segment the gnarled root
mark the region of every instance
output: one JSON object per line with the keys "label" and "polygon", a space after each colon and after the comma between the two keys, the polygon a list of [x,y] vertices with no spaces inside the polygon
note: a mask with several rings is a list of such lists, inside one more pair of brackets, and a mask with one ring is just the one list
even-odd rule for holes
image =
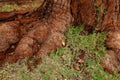
{"label": "gnarled root", "polygon": [[[26,57],[27,57],[31,58],[35,56],[39,59],[36,59],[36,63],[35,64],[39,63],[40,55],[42,54],[46,54],[46,55],[52,51],[56,50],[57,48],[62,46],[64,33],[65,33],[67,29],[70,25],[72,21],[72,17],[70,11],[70,0],[63,0],[61,1],[57,0],[59,1],[54,1],[54,4],[52,8],[49,8],[48,5],[44,6],[43,9],[52,9],[52,12],[47,12],[46,11],[46,15],[43,14],[43,18],[37,21],[32,22],[34,23],[29,23],[29,27],[26,29],[22,29],[22,27],[20,27],[19,31],[15,31],[18,33],[14,33],[15,38],[13,42],[9,39],[12,43],[17,43],[16,47],[15,47],[13,52],[10,52],[8,56],[6,52],[7,57],[3,60],[10,63],[11,63],[15,62]],[[3,48],[3,51],[8,50],[6,49],[12,48],[8,46],[7,48],[6,45],[4,50]],[[17,40],[16,41],[16,37],[20,36],[21,37]],[[21,33],[18,35],[16,34]],[[47,13],[49,14],[48,16]],[[50,2],[52,2],[51,0]],[[46,2],[45,4],[47,4]],[[0,46],[1,48],[1,44]],[[28,25],[28,22],[27,23]]]}
{"label": "gnarled root", "polygon": [[120,31],[115,31],[113,32],[109,32],[108,37],[106,41],[106,45],[108,49],[107,53],[109,54],[106,54],[104,58],[102,59],[101,63],[105,69],[111,73],[112,73],[112,71],[120,72]]}

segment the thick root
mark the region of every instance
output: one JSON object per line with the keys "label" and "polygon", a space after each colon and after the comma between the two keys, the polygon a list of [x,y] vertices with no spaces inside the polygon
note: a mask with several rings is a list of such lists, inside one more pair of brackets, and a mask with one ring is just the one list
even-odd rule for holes
{"label": "thick root", "polygon": [[106,41],[106,45],[108,49],[107,53],[109,54],[106,54],[104,58],[102,59],[101,63],[105,69],[111,73],[112,73],[112,71],[120,72],[120,31],[115,31],[113,32],[109,32],[108,37]]}
{"label": "thick root", "polygon": [[18,26],[19,28],[19,23],[17,22],[7,22],[5,23],[0,25],[0,52],[6,51],[9,47],[10,45],[15,43],[19,41],[19,30]]}
{"label": "thick root", "polygon": [[109,50],[107,51],[108,55],[107,53],[103,59],[102,57],[101,64],[105,69],[107,71],[111,73],[116,72],[120,72],[120,51],[118,52],[111,50]]}

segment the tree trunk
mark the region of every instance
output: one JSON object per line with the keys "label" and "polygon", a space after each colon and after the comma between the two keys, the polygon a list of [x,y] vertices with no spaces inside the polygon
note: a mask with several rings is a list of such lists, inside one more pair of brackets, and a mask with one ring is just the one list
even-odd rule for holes
{"label": "tree trunk", "polygon": [[[104,68],[110,72],[115,69],[118,73],[120,70],[119,66],[120,64],[120,55],[120,43],[119,45],[120,39],[119,37],[120,33],[119,28],[120,24],[119,23],[120,17],[119,15],[120,11],[119,6],[120,8],[120,4],[119,0],[87,0],[89,1],[83,0],[44,0],[43,4],[38,8],[39,9],[29,11],[29,10],[21,12],[18,11],[14,12],[6,13],[6,15],[3,15],[3,13],[0,13],[0,20],[3,20],[6,22],[2,24],[0,26],[0,50],[1,54],[0,58],[3,59],[8,62],[14,62],[21,58],[27,57],[31,57],[35,55],[39,56],[42,54],[47,54],[51,51],[56,49],[57,47],[61,47],[63,42],[64,42],[62,39],[67,29],[70,25],[78,25],[83,24],[85,25],[87,30],[90,31],[96,29],[94,30],[101,31],[106,31],[108,32],[108,36],[105,44],[106,44],[107,49],[108,53],[103,59],[105,61],[101,61],[101,66],[102,64]],[[13,18],[13,16],[15,16],[18,15],[18,19]],[[31,16],[31,19],[26,17]],[[8,22],[7,23],[6,21],[10,21]]]}
{"label": "tree trunk", "polygon": [[[112,73],[112,71],[116,71],[119,72],[120,70],[120,43],[119,45],[120,39],[120,33],[119,29],[120,25],[120,1],[118,0],[88,0],[90,1],[82,0],[75,0],[81,3],[78,4],[77,2],[76,4],[80,5],[78,6],[80,7],[76,9],[75,15],[72,16],[74,17],[77,24],[83,24],[87,26],[85,27],[89,29],[87,30],[92,30],[94,29],[98,31],[103,31],[108,32],[108,34],[107,38],[105,42],[105,44],[107,48],[107,53],[109,53],[105,55],[105,56],[101,61],[101,65],[108,71]],[[77,20],[78,19],[80,20]]]}
{"label": "tree trunk", "polygon": [[[28,29],[27,27],[24,31],[23,27],[20,27],[16,29],[16,27],[21,25],[23,21],[19,20],[14,22],[8,22],[1,24],[1,27],[0,32],[4,34],[1,34],[0,36],[0,40],[2,43],[0,46],[1,54],[12,54],[11,56],[7,56],[5,59],[5,61],[10,62],[14,62],[21,58],[27,57],[31,57],[35,55],[39,56],[41,54],[48,54],[50,51],[55,50],[56,50],[57,47],[61,47],[63,42],[63,39],[62,41],[65,32],[70,25],[71,25],[72,21],[72,16],[70,12],[70,0],[45,0],[40,8],[39,8],[31,14],[28,16],[32,15],[32,16],[34,15],[40,18],[38,19],[40,20],[35,21],[31,23],[29,21],[29,26],[27,22]],[[11,49],[12,47],[13,46],[15,47],[12,48],[14,48],[13,52],[7,53],[8,49]],[[7,19],[3,17],[2,17],[1,19]],[[6,17],[8,18],[12,17],[10,16]],[[16,44],[16,46],[12,45],[13,44]],[[17,14],[15,13],[12,16]],[[2,39],[5,38],[4,40]],[[25,22],[24,24],[26,24]],[[16,26],[13,26],[14,25]],[[5,28],[7,29],[4,29]],[[9,34],[6,34],[7,33]],[[14,35],[15,34],[17,35]]]}

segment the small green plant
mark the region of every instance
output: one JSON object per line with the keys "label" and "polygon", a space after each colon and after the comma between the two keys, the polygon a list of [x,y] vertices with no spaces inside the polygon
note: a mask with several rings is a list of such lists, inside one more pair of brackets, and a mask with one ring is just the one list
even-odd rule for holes
{"label": "small green plant", "polygon": [[33,9],[38,7],[42,4],[43,0],[40,0],[36,1],[30,1],[30,3],[19,5],[16,3],[15,4],[13,0],[13,3],[5,2],[3,3],[2,1],[0,4],[0,12],[9,12],[13,11],[17,10],[15,11],[20,10]]}
{"label": "small green plant", "polygon": [[[106,55],[106,49],[104,46],[104,41],[106,38],[106,33],[102,32],[103,33],[98,33],[94,31],[91,34],[87,35],[81,35],[81,33],[84,29],[84,26],[82,25],[80,26],[74,27],[70,27],[65,35],[64,39],[66,40],[66,46],[61,48],[59,48],[55,51],[57,52],[51,52],[49,56],[42,55],[41,58],[42,59],[41,64],[39,64],[31,73],[27,68],[26,63],[26,59],[18,61],[20,62],[18,63],[12,64],[6,64],[0,72],[0,80],[118,80],[120,79],[120,75],[116,73],[113,75],[108,73],[104,71],[103,67],[99,64],[100,62],[100,60],[105,53]],[[85,55],[85,62],[83,63],[78,63],[74,60],[79,57],[78,54],[80,50],[84,51]],[[74,64],[80,67],[81,70],[80,71],[76,70],[73,66],[73,64]],[[22,64],[19,65],[19,63],[22,63]]]}
{"label": "small green plant", "polygon": [[15,4],[13,5],[8,4],[4,4],[0,9],[1,12],[5,12],[3,11],[7,12],[15,10],[15,9],[19,7]]}

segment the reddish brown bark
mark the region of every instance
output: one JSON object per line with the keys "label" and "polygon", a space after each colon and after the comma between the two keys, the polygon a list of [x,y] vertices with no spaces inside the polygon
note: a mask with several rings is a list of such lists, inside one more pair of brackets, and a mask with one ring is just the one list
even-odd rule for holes
{"label": "reddish brown bark", "polygon": [[[120,11],[120,4],[119,0],[87,0],[89,1],[83,0],[44,0],[44,1],[41,7],[39,7],[36,11],[32,10],[33,12],[31,15],[29,12],[31,11],[27,11],[19,12],[19,11],[7,13],[0,13],[0,20],[4,20],[5,23],[1,24],[0,29],[0,33],[7,32],[9,33],[7,34],[0,34],[0,41],[3,43],[0,43],[0,50],[1,54],[0,55],[0,59],[4,59],[5,61],[12,62],[16,61],[21,58],[27,57],[31,57],[35,55],[47,54],[51,51],[56,49],[57,47],[61,47],[62,45],[63,40],[62,39],[66,30],[67,30],[68,26],[72,25],[76,25],[83,24],[86,26],[87,30],[92,30],[94,29],[100,31],[104,31],[108,32],[108,36],[105,44],[106,44],[107,49],[108,53],[103,59],[105,61],[101,61],[101,66],[102,64],[104,68],[110,72],[112,72],[112,70],[114,70],[118,72],[120,71],[120,61],[119,57],[120,57],[119,53],[120,49],[120,43],[119,45],[120,39],[119,40],[120,30],[119,32],[120,21],[119,23],[120,17],[119,15]],[[3,28],[10,27],[9,30]],[[12,17],[16,16],[17,14],[17,19]],[[20,27],[18,28],[16,30],[16,27]],[[7,56],[5,54],[10,55],[6,57]],[[6,22],[6,18],[8,22]],[[29,13],[28,15],[25,14]],[[14,22],[12,21],[17,20]],[[6,35],[7,37],[3,36]],[[13,31],[10,30],[12,29]]]}
{"label": "reddish brown bark", "polygon": [[[91,28],[89,27],[91,27],[96,30],[100,31],[104,31],[108,32],[108,36],[106,41],[105,44],[107,48],[107,53],[105,57],[101,60],[101,64],[107,71],[112,72],[114,70],[118,72],[120,71],[120,59],[119,61],[120,53],[120,47],[119,43],[120,41],[119,37],[120,33],[119,29],[120,25],[120,21],[119,23],[120,18],[119,13],[120,15],[120,1],[118,0],[88,0],[90,1],[83,0],[79,0],[80,10],[79,11],[79,15],[78,15],[74,13],[78,13],[73,10],[74,15],[72,16],[75,18],[77,18],[81,21],[79,22],[77,19],[78,23],[81,23],[87,26],[85,27],[89,29]],[[74,3],[74,5],[79,5],[76,3]],[[76,6],[74,6],[75,8],[75,10],[77,10]],[[77,0],[75,0],[77,1],[79,1]]]}
{"label": "reddish brown bark", "polygon": [[[3,40],[0,48],[3,49],[1,53],[12,54],[11,56],[7,56],[5,59],[5,61],[10,62],[14,62],[21,58],[27,57],[31,57],[35,55],[37,55],[37,57],[41,54],[47,54],[52,50],[56,50],[57,47],[61,47],[62,45],[63,40],[62,39],[67,28],[67,27],[71,25],[72,20],[72,16],[70,12],[70,0],[65,0],[59,1],[61,0],[56,1],[52,0],[48,0],[42,3],[44,4],[36,11],[32,14],[29,15],[31,16],[36,16],[40,18],[36,19],[33,19],[34,22],[30,23],[32,21],[30,20],[26,21],[26,20],[20,17],[21,18],[16,19],[18,23],[16,26],[19,27],[19,31],[16,31],[18,32],[13,34],[20,34],[16,37],[20,36],[18,40],[19,40],[19,43],[16,39],[16,42],[11,43],[6,44]],[[6,53],[6,50],[10,48],[11,50],[11,47],[8,47],[12,44],[17,44],[15,43],[18,42],[17,46],[16,46],[14,51],[9,53]],[[15,22],[11,22],[7,23],[6,22],[1,25],[1,27],[5,27],[2,25],[8,24],[8,26],[12,27],[14,25],[9,25],[11,24],[15,24]],[[6,19],[6,16],[5,18],[4,16],[0,19]],[[13,15],[18,15],[18,13],[14,13]],[[5,39],[9,42],[10,39]],[[9,34],[11,38],[12,38],[12,35]],[[1,46],[4,45],[5,43],[7,46]],[[8,16],[7,18],[10,18],[11,16]],[[21,24],[24,25],[22,28]],[[12,32],[13,31],[9,30],[8,31]],[[24,13],[21,14],[24,15]],[[7,30],[6,31],[3,32],[7,32]],[[25,29],[23,28],[26,27]],[[1,32],[3,31],[2,29]]]}
{"label": "reddish brown bark", "polygon": [[107,0],[109,1],[106,1],[106,10],[104,12],[103,17],[101,21],[102,21],[101,24],[98,25],[99,28],[100,26],[102,31],[103,30],[108,31],[108,37],[106,41],[106,46],[108,50],[108,54],[104,57],[104,61],[101,62],[102,64],[106,69],[107,70],[110,72],[112,72],[112,70],[114,70],[118,72],[120,71],[120,65],[119,56],[120,58],[119,53],[119,48],[120,50],[119,45],[119,40],[120,42],[119,37],[119,33],[120,35],[119,28],[120,24],[119,22],[120,16],[119,18],[120,9],[119,11],[120,5],[119,7],[120,3],[119,0],[114,0],[116,1],[111,0]]}

